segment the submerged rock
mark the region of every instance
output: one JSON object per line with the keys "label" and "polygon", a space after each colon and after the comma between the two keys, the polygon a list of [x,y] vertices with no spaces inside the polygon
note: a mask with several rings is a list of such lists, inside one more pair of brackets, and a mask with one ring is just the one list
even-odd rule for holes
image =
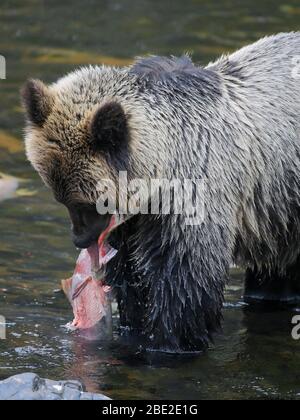
{"label": "submerged rock", "polygon": [[56,381],[44,379],[33,373],[26,373],[17,375],[0,382],[0,400],[109,400],[109,398],[101,394],[96,394],[85,392],[82,384],[77,381]]}

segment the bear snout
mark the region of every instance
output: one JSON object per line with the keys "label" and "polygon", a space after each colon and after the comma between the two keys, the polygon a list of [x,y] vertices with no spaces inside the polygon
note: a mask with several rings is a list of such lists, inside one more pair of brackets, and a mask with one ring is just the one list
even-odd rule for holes
{"label": "bear snout", "polygon": [[74,244],[77,248],[85,249],[89,247],[94,243],[98,241],[99,237],[104,230],[108,227],[110,219],[110,215],[99,215],[96,209],[96,205],[84,204],[76,204],[74,205],[68,206],[68,208],[71,220],[71,232],[72,240]]}

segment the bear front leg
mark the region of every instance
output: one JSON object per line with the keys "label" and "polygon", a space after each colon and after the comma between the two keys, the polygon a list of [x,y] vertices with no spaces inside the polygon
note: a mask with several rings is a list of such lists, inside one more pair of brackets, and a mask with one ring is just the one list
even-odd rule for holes
{"label": "bear front leg", "polygon": [[[201,286],[191,287],[188,292],[183,285],[185,282],[181,273],[173,273],[172,278],[175,285],[170,285],[168,274],[161,273],[161,280],[151,288],[149,295],[147,316],[144,320],[144,337],[147,349],[169,352],[192,352],[205,350],[212,339],[212,335],[220,329],[222,316],[221,312],[223,301],[223,296],[220,292],[223,286],[217,291],[210,292]],[[189,275],[185,274],[187,282],[194,281]],[[173,287],[178,287],[178,291],[172,291]]]}
{"label": "bear front leg", "polygon": [[126,241],[120,240],[120,248],[115,258],[107,266],[106,280],[113,288],[113,292],[118,304],[118,307],[120,319],[120,325],[124,332],[131,332],[140,331],[142,327],[142,320],[144,316],[145,307],[143,299],[143,294],[141,289],[139,286],[140,279],[137,275],[133,265],[129,247],[127,242],[129,242],[128,238],[130,237],[128,231],[126,231]]}
{"label": "bear front leg", "polygon": [[244,300],[249,303],[262,301],[271,302],[296,303],[300,301],[300,258],[298,257],[294,264],[288,267],[282,272],[277,268],[270,268],[263,265],[260,269],[255,264],[253,268],[248,268],[246,272]]}
{"label": "bear front leg", "polygon": [[[120,319],[120,325],[124,332],[133,333],[139,333],[142,328],[142,322],[145,312],[145,307],[144,302],[142,296],[142,292],[137,284],[133,284],[126,280],[122,285],[114,288],[115,294],[118,304],[119,313]],[[134,278],[132,271],[131,274],[125,278],[132,280],[133,276]]]}
{"label": "bear front leg", "polygon": [[[140,267],[148,286],[148,292],[146,300],[146,313],[143,321],[144,338],[149,349],[172,352],[189,352],[200,351],[207,348],[214,332],[219,329],[222,317],[223,293],[229,269],[231,255],[228,237],[223,226],[218,226],[210,222],[200,226],[187,226],[178,232],[173,229],[179,224],[165,217],[162,223],[151,224],[152,229],[143,245],[148,248],[141,247]],[[143,255],[147,257],[143,259]]]}

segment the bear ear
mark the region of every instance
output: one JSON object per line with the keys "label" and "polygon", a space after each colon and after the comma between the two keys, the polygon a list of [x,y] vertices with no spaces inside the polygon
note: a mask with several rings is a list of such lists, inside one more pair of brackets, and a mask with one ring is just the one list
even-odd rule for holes
{"label": "bear ear", "polygon": [[21,97],[23,106],[27,115],[28,120],[32,123],[37,125],[41,127],[44,123],[49,115],[50,115],[54,100],[49,88],[45,84],[39,80],[33,80],[31,79],[25,84],[21,91]]}
{"label": "bear ear", "polygon": [[129,131],[128,128],[128,118],[126,115],[124,110],[120,104],[114,101],[110,101],[101,106],[95,113],[92,119],[90,129],[93,145],[95,149],[106,153],[114,153],[127,144]]}

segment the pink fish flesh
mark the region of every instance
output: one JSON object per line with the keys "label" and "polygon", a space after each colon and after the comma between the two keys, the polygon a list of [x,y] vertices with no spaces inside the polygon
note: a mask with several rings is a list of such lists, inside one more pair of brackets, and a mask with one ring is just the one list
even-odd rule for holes
{"label": "pink fish flesh", "polygon": [[62,287],[72,306],[74,315],[74,319],[71,325],[74,329],[89,329],[93,327],[106,317],[111,317],[111,309],[110,294],[111,288],[105,284],[104,276],[106,264],[116,255],[117,251],[108,245],[105,241],[110,233],[117,225],[115,216],[112,216],[109,226],[100,236],[98,242],[89,247],[88,249],[82,250],[77,261],[75,270],[73,276],[69,279],[62,281]]}

